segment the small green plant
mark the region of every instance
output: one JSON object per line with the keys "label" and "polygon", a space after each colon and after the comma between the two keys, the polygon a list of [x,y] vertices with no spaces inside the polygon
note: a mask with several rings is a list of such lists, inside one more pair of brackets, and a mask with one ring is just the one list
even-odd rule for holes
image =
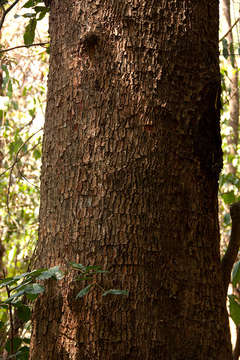
{"label": "small green plant", "polygon": [[234,266],[233,268],[231,281],[233,289],[233,294],[229,295],[228,294],[229,304],[229,309],[230,315],[236,326],[240,326],[240,297],[239,293],[240,279],[240,261],[237,261]]}
{"label": "small green plant", "polygon": [[[49,279],[62,280],[66,274],[61,271],[58,266],[56,266],[49,269],[39,269],[28,272],[12,277],[5,277],[0,280],[0,290],[5,298],[0,300],[0,336],[1,334],[1,330],[5,329],[7,333],[4,344],[5,349],[9,355],[7,359],[27,360],[29,356],[29,351],[30,337],[24,335],[29,330],[31,321],[32,305],[33,301],[41,294],[44,292],[45,288],[40,281],[49,280]],[[96,280],[96,275],[106,273],[109,271],[102,270],[100,266],[86,266],[72,262],[69,262],[70,270],[78,270],[78,275],[73,279],[76,281],[86,281],[90,282],[87,286],[80,290],[76,296],[76,298],[80,298],[86,295],[89,291],[95,287],[100,288],[104,297],[109,294],[118,295],[129,295],[127,290],[113,289],[105,290]],[[15,313],[21,321],[26,331],[23,331],[23,336],[21,337],[15,335],[14,318]]]}
{"label": "small green plant", "polygon": [[118,295],[128,295],[128,291],[126,290],[112,289],[106,290],[94,279],[95,275],[102,273],[108,273],[107,269],[102,271],[101,266],[83,266],[82,264],[78,264],[73,262],[69,262],[70,266],[79,273],[77,277],[75,277],[75,281],[82,281],[86,280],[91,283],[89,284],[85,287],[77,294],[76,298],[79,298],[85,296],[92,288],[97,287],[101,289],[103,293],[102,292],[102,296],[105,296],[109,294]]}
{"label": "small green plant", "polygon": [[25,29],[24,36],[24,44],[27,46],[32,45],[34,41],[37,24],[37,22],[43,19],[49,11],[49,7],[46,7],[44,1],[40,0],[28,0],[23,6],[23,8],[27,9],[31,12],[28,12],[22,15],[24,18],[29,18],[29,22],[26,27]]}
{"label": "small green plant", "polygon": [[41,280],[47,280],[51,278],[58,280],[63,278],[63,275],[58,266],[50,269],[40,269],[25,273],[12,277],[6,277],[0,280],[0,288],[5,299],[0,299],[0,304],[1,318],[6,320],[0,320],[0,330],[4,328],[7,330],[6,340],[4,345],[5,349],[9,355],[8,359],[13,358],[23,360],[28,359],[29,347],[30,340],[29,337],[24,337],[20,338],[15,334],[14,315],[16,315],[26,329],[29,328],[29,323],[31,319],[31,313],[32,303],[38,296],[40,294],[44,292],[44,286],[38,283]]}

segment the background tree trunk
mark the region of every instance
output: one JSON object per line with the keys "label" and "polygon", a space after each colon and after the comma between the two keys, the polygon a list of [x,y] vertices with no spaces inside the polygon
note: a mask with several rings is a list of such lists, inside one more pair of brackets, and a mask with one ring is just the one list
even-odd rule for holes
{"label": "background tree trunk", "polygon": [[43,150],[39,244],[37,264],[43,266],[60,265],[64,268],[67,261],[101,265],[110,271],[109,275],[99,280],[103,288],[120,288],[129,290],[129,297],[110,295],[102,298],[100,292],[94,290],[83,299],[74,299],[80,286],[70,277],[61,284],[51,283],[45,295],[37,302],[34,314],[31,360],[73,359],[106,360],[201,359],[231,360],[231,348],[220,263],[217,206],[218,175],[222,165],[221,141],[219,127],[219,103],[220,87],[218,57],[218,1],[203,0],[198,2],[161,0],[101,1],[53,0],[51,6],[50,26],[51,48],[48,100]]}
{"label": "background tree trunk", "polygon": [[[233,55],[228,58],[228,73],[229,85],[231,90],[229,98],[229,109],[230,115],[229,126],[231,127],[231,131],[229,135],[227,140],[229,147],[228,154],[230,155],[230,159],[227,165],[228,171],[233,174],[236,174],[236,166],[232,165],[232,160],[237,154],[237,150],[239,134],[238,135],[239,119],[239,103],[238,74],[238,66],[236,61],[236,57],[237,56]],[[225,20],[226,24],[226,29],[228,30],[232,28],[231,9],[230,0],[222,0],[222,7]],[[234,55],[234,44],[233,33],[231,30],[226,37],[228,44],[229,51],[232,46],[232,51]]]}

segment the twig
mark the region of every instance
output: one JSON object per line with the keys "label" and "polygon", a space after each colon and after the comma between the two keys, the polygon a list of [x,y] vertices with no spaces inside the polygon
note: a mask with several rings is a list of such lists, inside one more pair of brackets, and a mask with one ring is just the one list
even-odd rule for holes
{"label": "twig", "polygon": [[[17,152],[16,155],[15,159],[13,163],[10,168],[9,180],[8,185],[7,194],[7,198],[6,200],[7,210],[10,217],[9,200],[10,194],[10,190],[12,183],[12,175],[14,167],[17,163],[19,160],[19,154],[28,141],[33,137],[44,128],[41,128],[38,130],[29,137],[28,138],[20,147]],[[0,177],[2,175],[1,173]]]}
{"label": "twig", "polygon": [[[13,321],[12,306],[11,304],[8,304],[9,313],[10,323],[10,330],[11,328],[10,337],[10,355],[14,354],[13,353],[13,348],[14,332],[14,325]],[[5,285],[8,297],[9,299],[11,295],[10,293],[10,290],[8,285]],[[3,271],[4,279],[6,278],[6,274],[4,268]]]}
{"label": "twig", "polygon": [[[0,177],[1,177],[7,172],[14,166],[15,166],[17,162],[21,160],[21,159],[25,154],[34,150],[40,143],[39,141],[37,144],[36,144],[24,154],[20,157],[16,158],[18,159],[15,158],[14,163],[8,167],[2,172],[0,173]],[[25,126],[21,128],[20,127],[19,132],[23,130]],[[31,123],[30,121],[28,125],[27,123],[26,126],[30,125]],[[42,128],[40,129],[39,130],[39,131],[43,129]]]}
{"label": "twig", "polygon": [[240,19],[240,17],[238,17],[231,27],[229,29],[225,34],[225,35],[220,38],[219,41],[220,42],[229,34],[239,21]]}
{"label": "twig", "polygon": [[2,27],[6,16],[8,13],[20,0],[16,0],[5,10],[3,6],[2,5],[3,12],[2,19],[1,17],[0,24],[0,31]]}
{"label": "twig", "polygon": [[238,91],[239,90],[235,90],[233,94],[222,104],[222,106],[226,105],[229,101],[230,100],[235,96]]}
{"label": "twig", "polygon": [[100,291],[106,292],[106,291],[99,283],[95,282],[92,284],[96,286],[100,289],[102,290]]}
{"label": "twig", "polygon": [[50,43],[48,42],[39,42],[41,43],[37,43],[26,45],[21,45],[10,48],[5,49],[1,50],[0,49],[0,53],[2,53],[17,49],[22,48],[28,48],[34,46],[42,46],[47,45]]}
{"label": "twig", "polygon": [[[22,179],[29,183],[29,184],[39,190],[40,189],[39,186],[36,185],[27,179],[23,174],[21,170],[18,165],[17,163],[17,165],[18,171]],[[40,144],[35,144],[38,145]]]}
{"label": "twig", "polygon": [[227,293],[227,291],[230,280],[232,268],[237,256],[240,244],[240,202],[236,202],[230,206],[230,213],[232,220],[232,227],[230,239],[228,247],[225,254],[222,259],[222,264],[221,262],[222,268],[223,282],[225,293]]}

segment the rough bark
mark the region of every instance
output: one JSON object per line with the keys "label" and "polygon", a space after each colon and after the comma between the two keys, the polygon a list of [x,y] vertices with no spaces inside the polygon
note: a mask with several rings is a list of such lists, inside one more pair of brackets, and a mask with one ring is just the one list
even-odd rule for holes
{"label": "rough bark", "polygon": [[53,0],[51,4],[50,26],[51,46],[48,99],[43,148],[43,161],[41,181],[41,198],[38,264],[42,266],[60,265],[64,268],[67,261],[101,265],[110,271],[110,275],[99,280],[104,288],[120,288],[129,290],[129,297],[101,296],[100,292],[94,290],[81,301],[74,298],[80,286],[70,278],[59,285],[51,282],[46,293],[37,303],[33,319],[33,333],[30,359],[133,360],[194,360],[231,360],[231,348],[219,251],[219,237],[217,197],[218,175],[222,165],[221,141],[219,127],[219,102],[220,86],[218,56],[218,1],[157,0],[104,1]]}

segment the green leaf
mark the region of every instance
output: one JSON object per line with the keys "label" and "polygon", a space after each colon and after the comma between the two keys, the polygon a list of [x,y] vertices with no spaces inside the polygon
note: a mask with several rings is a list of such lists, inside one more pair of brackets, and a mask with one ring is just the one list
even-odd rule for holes
{"label": "green leaf", "polygon": [[235,263],[233,267],[232,274],[232,284],[235,288],[236,286],[240,281],[240,261],[239,261]]}
{"label": "green leaf", "polygon": [[32,8],[35,4],[35,0],[30,0],[26,2],[23,6],[23,8]]}
{"label": "green leaf", "polygon": [[33,108],[28,110],[29,113],[31,117],[35,117],[36,115],[36,108],[35,107]]}
{"label": "green leaf", "polygon": [[105,296],[109,294],[116,295],[123,295],[127,296],[129,295],[129,291],[127,290],[111,289],[106,291],[101,295],[104,296]]}
{"label": "green leaf", "polygon": [[33,154],[33,155],[36,161],[37,160],[40,158],[41,158],[41,153],[38,149],[34,149]]}
{"label": "green leaf", "polygon": [[223,56],[227,59],[229,55],[228,48],[228,43],[226,39],[224,39],[222,40],[223,52]]}
{"label": "green leaf", "polygon": [[17,286],[11,289],[11,291],[15,291],[15,292],[17,291],[24,290],[25,287],[32,282],[32,279],[26,279]]}
{"label": "green leaf", "polygon": [[36,278],[39,280],[46,280],[52,278],[56,279],[57,280],[61,280],[64,276],[60,269],[59,270],[59,266],[55,266],[43,272]]}
{"label": "green leaf", "polygon": [[[23,341],[19,338],[17,337],[12,340],[13,348],[13,352],[16,352],[20,346],[22,342]],[[8,339],[5,346],[5,348],[10,354],[11,348],[11,339]]]}
{"label": "green leaf", "polygon": [[233,204],[231,203],[235,202],[235,195],[233,189],[232,191],[226,192],[222,194],[221,195],[222,198],[226,205],[227,204]]}
{"label": "green leaf", "polygon": [[21,304],[20,306],[17,306],[17,314],[20,319],[25,322],[29,321],[31,317],[31,309],[26,305]]}
{"label": "green leaf", "polygon": [[20,290],[22,291],[18,291],[3,302],[6,304],[11,304],[17,301],[15,300],[20,297],[24,294],[24,290]]}
{"label": "green leaf", "polygon": [[28,91],[27,87],[25,86],[23,90],[22,95],[23,97],[27,95],[27,91]]}
{"label": "green leaf", "polygon": [[44,6],[35,6],[34,9],[36,13],[41,12],[46,10],[46,7]]}
{"label": "green leaf", "polygon": [[1,279],[0,282],[0,288],[2,288],[8,285],[9,285],[13,284],[17,282],[17,280],[13,278],[7,278],[5,279]]}
{"label": "green leaf", "polygon": [[23,15],[21,15],[25,18],[35,18],[36,14],[34,13],[26,13]]}
{"label": "green leaf", "polygon": [[37,269],[27,273],[26,272],[24,276],[28,278],[34,279],[35,277],[35,279],[39,277],[38,276],[47,270],[46,268],[41,268],[43,269]]}
{"label": "green leaf", "polygon": [[24,38],[24,44],[27,45],[31,45],[33,42],[35,37],[35,33],[37,21],[36,18],[31,18],[28,24],[25,29]]}
{"label": "green leaf", "polygon": [[89,291],[93,285],[94,284],[89,284],[89,285],[82,289],[76,296],[76,298],[79,298],[85,296]]}
{"label": "green leaf", "polygon": [[34,283],[30,283],[31,279],[30,281],[27,282],[27,281],[22,284],[21,284],[14,290],[18,290],[16,292],[3,302],[3,303],[7,304],[11,303],[14,304],[16,303],[16,299],[20,297],[25,293],[30,300],[34,300],[37,296],[45,290],[44,286]]}
{"label": "green leaf", "polygon": [[86,271],[86,267],[81,264],[78,264],[74,262],[70,262],[68,263],[72,266],[71,267],[77,270],[84,271],[85,272]]}
{"label": "green leaf", "polygon": [[85,272],[91,272],[96,273],[105,272],[105,271],[101,269],[101,266],[95,265],[89,265],[91,266],[86,266],[85,268]]}
{"label": "green leaf", "polygon": [[26,285],[26,287],[24,289],[24,293],[27,294],[33,295],[37,295],[43,292],[44,292],[45,289],[44,286],[34,283],[32,284]]}
{"label": "green leaf", "polygon": [[42,20],[49,11],[49,8],[44,7],[46,8],[40,13],[38,19],[37,17],[37,21],[38,21]]}
{"label": "green leaf", "polygon": [[14,356],[13,354],[13,359],[15,360],[16,357],[16,360],[28,360],[29,358],[29,348],[28,346],[24,346],[20,348]]}
{"label": "green leaf", "polygon": [[0,308],[6,310],[8,310],[8,305],[7,305],[4,303],[0,303]]}
{"label": "green leaf", "polygon": [[12,96],[13,91],[12,84],[12,83],[9,79],[8,86],[7,96],[11,98]]}
{"label": "green leaf", "polygon": [[97,274],[102,273],[109,273],[109,271],[107,270],[102,270],[100,269],[93,272]]}
{"label": "green leaf", "polygon": [[7,82],[9,78],[9,73],[8,69],[6,65],[2,64],[2,69],[5,73],[5,77],[7,78]]}
{"label": "green leaf", "polygon": [[12,278],[15,280],[19,280],[25,278],[28,274],[29,276],[30,272],[25,272],[27,273],[24,273],[17,275]]}
{"label": "green leaf", "polygon": [[23,338],[22,341],[27,344],[30,344],[31,340],[31,338]]}
{"label": "green leaf", "polygon": [[23,141],[20,136],[15,136],[15,140],[14,141],[10,143],[9,147],[9,151],[12,156],[13,153],[17,153],[17,152],[22,145],[23,143]]}
{"label": "green leaf", "polygon": [[27,299],[31,301],[33,301],[37,298],[39,294],[26,294]]}
{"label": "green leaf", "polygon": [[4,327],[5,323],[6,322],[0,321],[0,330]]}
{"label": "green leaf", "polygon": [[234,295],[230,295],[228,296],[229,300],[229,305],[230,315],[232,319],[236,325],[237,327],[240,323],[240,304],[236,301],[236,297]]}
{"label": "green leaf", "polygon": [[231,217],[229,213],[226,213],[223,218],[223,221],[225,226],[230,225],[231,221]]}

